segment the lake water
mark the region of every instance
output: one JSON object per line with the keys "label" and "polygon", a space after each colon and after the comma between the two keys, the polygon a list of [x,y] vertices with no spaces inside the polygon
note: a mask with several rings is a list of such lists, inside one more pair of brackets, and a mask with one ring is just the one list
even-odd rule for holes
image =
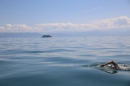
{"label": "lake water", "polygon": [[0,38],[0,86],[130,86],[130,71],[128,70],[117,70],[113,73],[109,73],[99,69],[96,67],[98,64],[102,64],[108,61],[113,60],[120,64],[129,65],[130,65],[130,36],[123,36],[119,37],[113,36],[106,36],[102,37],[63,37],[41,38]]}

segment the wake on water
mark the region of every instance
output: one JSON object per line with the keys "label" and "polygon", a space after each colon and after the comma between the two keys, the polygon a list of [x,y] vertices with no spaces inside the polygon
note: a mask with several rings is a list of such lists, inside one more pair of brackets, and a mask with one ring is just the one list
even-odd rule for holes
{"label": "wake on water", "polygon": [[[117,65],[121,68],[116,70],[124,70],[128,71],[126,70],[130,71],[130,64],[119,64]],[[105,68],[112,69],[111,66],[113,65],[109,64],[103,67],[100,66],[102,65],[97,65],[98,68]]]}
{"label": "wake on water", "polygon": [[103,67],[101,67],[101,64],[95,64],[91,65],[81,65],[84,67],[96,68],[105,72],[113,74],[118,72],[117,71],[121,70],[124,71],[130,71],[130,64],[118,64],[121,69],[115,69],[111,68],[111,64],[107,65]]}
{"label": "wake on water", "polygon": [[96,66],[97,68],[108,73],[115,74],[113,73],[117,73],[118,70],[129,71],[130,71],[130,64],[119,64],[117,65],[121,68],[119,69],[115,69],[111,68],[111,64],[107,65],[103,67],[102,68],[100,64]]}

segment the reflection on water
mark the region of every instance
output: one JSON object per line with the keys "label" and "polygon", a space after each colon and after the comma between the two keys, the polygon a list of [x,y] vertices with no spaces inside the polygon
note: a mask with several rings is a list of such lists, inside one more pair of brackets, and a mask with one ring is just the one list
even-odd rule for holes
{"label": "reflection on water", "polygon": [[[55,37],[47,39],[41,38],[0,38],[1,41],[0,44],[0,86],[55,86],[73,86],[71,85],[78,86],[84,85],[93,86],[97,85],[102,86],[129,86],[130,84],[130,71],[128,71],[114,70],[113,74],[109,74],[111,70],[110,69],[108,74],[108,71],[101,69],[97,68],[97,65],[100,64],[104,63],[108,61],[113,60],[120,64],[125,64],[128,66],[130,63],[130,37],[123,36],[121,37],[116,37],[112,36],[114,37]],[[107,72],[102,72],[105,71]]]}

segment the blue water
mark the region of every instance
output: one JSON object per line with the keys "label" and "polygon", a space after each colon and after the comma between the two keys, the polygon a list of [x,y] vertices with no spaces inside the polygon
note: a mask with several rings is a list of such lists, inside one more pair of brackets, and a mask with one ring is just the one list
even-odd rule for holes
{"label": "blue water", "polygon": [[112,74],[101,70],[96,67],[96,65],[104,63],[108,61],[113,60],[120,64],[125,64],[129,65],[130,63],[130,36],[123,36],[119,37],[113,36],[107,36],[105,37],[63,37],[41,38],[0,38],[0,86],[130,86],[130,71],[120,70],[116,70],[116,72]]}

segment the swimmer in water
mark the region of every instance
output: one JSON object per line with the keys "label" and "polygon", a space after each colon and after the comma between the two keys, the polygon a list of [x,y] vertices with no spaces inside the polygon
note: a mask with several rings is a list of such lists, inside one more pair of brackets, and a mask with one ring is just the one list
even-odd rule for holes
{"label": "swimmer in water", "polygon": [[114,69],[123,69],[120,67],[119,66],[116,62],[112,61],[108,62],[106,64],[102,64],[101,67],[103,67],[109,64],[112,64],[111,68]]}

